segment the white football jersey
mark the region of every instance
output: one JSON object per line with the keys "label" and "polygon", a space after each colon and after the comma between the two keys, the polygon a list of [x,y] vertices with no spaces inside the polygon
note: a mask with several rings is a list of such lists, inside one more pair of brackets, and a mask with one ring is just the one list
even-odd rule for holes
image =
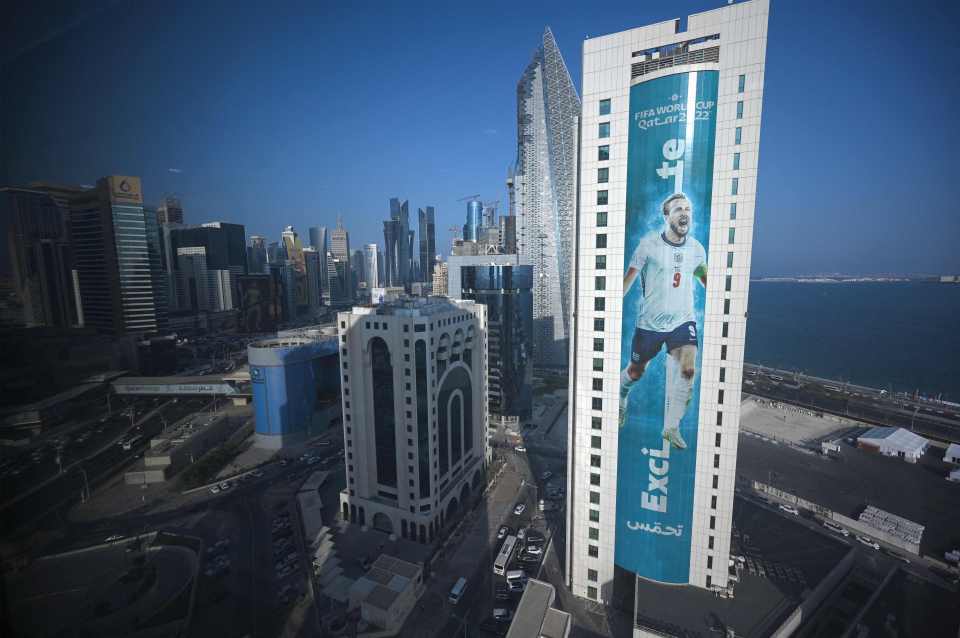
{"label": "white football jersey", "polygon": [[695,271],[701,267],[706,268],[706,251],[699,241],[688,235],[681,245],[671,244],[661,232],[650,232],[640,240],[628,266],[638,270],[638,282],[642,290],[641,308],[636,320],[636,328],[658,332],[671,332],[684,323],[695,321],[694,302]]}

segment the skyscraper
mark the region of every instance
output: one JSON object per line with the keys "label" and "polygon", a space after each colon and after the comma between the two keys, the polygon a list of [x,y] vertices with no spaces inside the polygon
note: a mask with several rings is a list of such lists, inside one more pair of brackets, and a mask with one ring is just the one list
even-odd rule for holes
{"label": "skyscraper", "polygon": [[419,267],[422,281],[428,282],[432,280],[433,267],[435,263],[436,247],[435,220],[435,207],[431,206],[427,206],[418,209],[420,242],[419,240]]}
{"label": "skyscraper", "polygon": [[[348,488],[341,491],[340,502],[344,520],[426,544],[444,535],[456,518],[480,495],[489,458],[487,442],[486,329],[486,307],[473,302],[431,298],[386,301],[375,307],[358,307],[338,314],[342,368],[343,410],[345,449],[351,451],[346,468]],[[405,384],[412,384],[412,391],[404,391]]]}
{"label": "skyscraper", "polygon": [[574,302],[569,398],[567,574],[573,594],[601,602],[630,601],[637,579],[727,591],[743,359],[769,0],[748,0],[688,17],[686,22],[661,23],[586,40],[583,49],[583,105]]}
{"label": "skyscraper", "polygon": [[156,275],[151,266],[140,178],[128,176],[111,176],[99,179],[94,189],[34,183],[33,188],[49,193],[58,203],[69,208],[74,261],[80,293],[81,314],[84,324],[106,334],[146,334],[158,332],[158,320],[154,287]]}
{"label": "skyscraper", "polygon": [[366,244],[364,247],[364,275],[368,290],[379,287],[380,286],[378,260],[378,249],[377,244]]}
{"label": "skyscraper", "polygon": [[473,198],[467,201],[466,221],[463,227],[463,241],[477,241],[479,238],[479,229],[482,225],[482,202],[478,199]]}
{"label": "skyscraper", "polygon": [[46,193],[28,188],[0,188],[0,279],[0,327],[20,326],[25,327],[45,326],[67,328],[78,322],[72,267],[73,263],[69,229],[69,211]]}
{"label": "skyscraper", "polygon": [[327,254],[329,251],[329,239],[327,229],[324,225],[317,227],[310,227],[309,232],[311,245],[319,252],[321,264],[321,290],[326,291],[329,285],[328,276]]}
{"label": "skyscraper", "polygon": [[330,253],[336,262],[343,265],[334,265],[333,269],[327,272],[337,272],[340,279],[338,284],[342,290],[340,300],[346,300],[352,298],[353,286],[350,265],[350,258],[349,233],[342,225],[342,219],[338,218],[337,227],[329,235]]}
{"label": "skyscraper", "polygon": [[157,208],[157,216],[159,224],[184,224],[184,219],[183,209],[179,198],[172,195],[167,195],[162,203]]}
{"label": "skyscraper", "polygon": [[306,269],[305,274],[305,284],[307,295],[308,306],[311,313],[316,313],[322,305],[322,291],[320,274],[321,272],[321,266],[325,261],[321,259],[321,254],[315,247],[311,246],[303,249],[304,260]]}
{"label": "skyscraper", "polygon": [[390,270],[387,274],[388,284],[392,286],[405,286],[410,283],[411,247],[409,221],[409,208],[407,200],[401,200],[397,198],[390,198],[390,222],[384,222],[384,234],[386,258],[385,270]]}
{"label": "skyscraper", "polygon": [[512,180],[511,200],[515,202],[518,225],[518,248],[523,262],[534,266],[534,357],[538,363],[563,367],[568,364],[567,349],[570,332],[568,326],[571,303],[570,280],[573,264],[573,240],[576,203],[576,155],[578,118],[581,104],[551,30],[546,28],[541,44],[518,82],[517,91],[518,142],[516,163]]}
{"label": "skyscraper", "polygon": [[264,274],[268,272],[267,263],[266,240],[263,236],[253,235],[250,238],[248,248],[248,269],[251,274]]}

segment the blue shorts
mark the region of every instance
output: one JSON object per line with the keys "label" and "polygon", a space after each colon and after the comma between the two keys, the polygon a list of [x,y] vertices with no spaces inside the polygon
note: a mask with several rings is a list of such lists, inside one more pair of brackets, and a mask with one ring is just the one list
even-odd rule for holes
{"label": "blue shorts", "polygon": [[670,332],[657,332],[636,328],[632,343],[631,362],[641,364],[646,363],[657,355],[665,343],[668,352],[684,345],[698,346],[696,323],[691,321],[682,324]]}

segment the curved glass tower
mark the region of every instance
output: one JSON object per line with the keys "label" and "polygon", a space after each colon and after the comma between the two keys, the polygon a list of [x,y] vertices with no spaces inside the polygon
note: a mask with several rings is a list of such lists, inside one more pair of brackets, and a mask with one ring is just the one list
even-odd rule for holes
{"label": "curved glass tower", "polygon": [[508,184],[518,221],[518,249],[523,263],[534,265],[534,358],[540,364],[560,366],[567,365],[574,222],[576,203],[576,154],[578,123],[581,103],[551,30],[546,28],[541,44],[518,82],[517,92],[518,143],[516,165]]}

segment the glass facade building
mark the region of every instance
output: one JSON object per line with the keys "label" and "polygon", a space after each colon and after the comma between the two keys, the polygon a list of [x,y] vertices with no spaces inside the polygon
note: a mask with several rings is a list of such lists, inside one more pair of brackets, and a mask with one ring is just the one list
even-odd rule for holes
{"label": "glass facade building", "polygon": [[576,205],[576,157],[578,125],[581,103],[551,30],[546,28],[540,45],[517,84],[517,156],[513,173],[508,180],[510,199],[517,216],[517,246],[523,262],[533,266],[536,278],[534,290],[534,358],[542,365],[565,366],[568,362],[569,325],[574,224]]}

